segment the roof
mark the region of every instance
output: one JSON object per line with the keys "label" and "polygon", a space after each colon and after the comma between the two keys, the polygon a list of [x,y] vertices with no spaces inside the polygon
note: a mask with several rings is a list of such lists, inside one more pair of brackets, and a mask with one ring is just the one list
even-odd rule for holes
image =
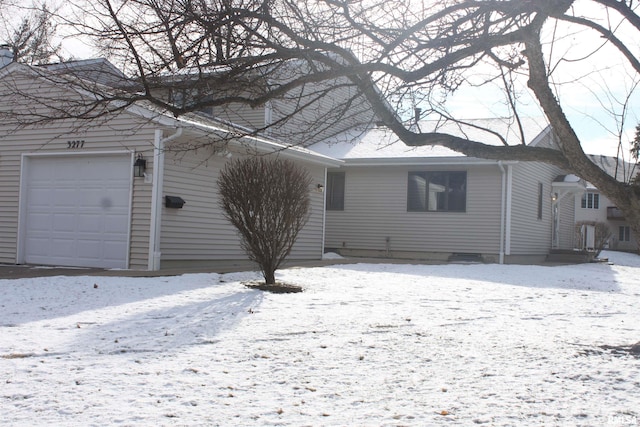
{"label": "roof", "polygon": [[552,187],[554,191],[560,191],[565,194],[579,192],[584,191],[587,187],[587,183],[582,179],[575,175],[571,174],[565,175],[559,175],[554,179],[552,183]]}
{"label": "roof", "polygon": [[[139,101],[134,104],[123,108],[129,113],[146,119],[162,127],[177,128],[181,127],[200,132],[204,134],[213,133],[223,136],[233,136],[229,142],[263,153],[279,153],[284,157],[301,160],[325,166],[338,166],[342,161],[305,148],[288,144],[272,139],[251,134],[250,130],[242,128],[233,124],[194,113],[186,114],[180,117],[175,117],[169,112],[158,108],[146,101]],[[37,78],[43,76],[46,72],[67,74],[79,79],[99,84],[121,82],[120,78],[125,76],[110,63],[103,59],[94,59],[39,67],[35,67],[17,63],[12,63],[0,70],[0,78],[13,72],[20,71],[31,73]],[[79,86],[75,90],[87,96],[91,96],[91,92],[79,82]],[[99,79],[114,78],[106,82],[87,80],[93,78]],[[64,80],[64,84],[73,82]],[[106,85],[112,88],[117,85]]]}
{"label": "roof", "polygon": [[135,83],[109,61],[103,58],[94,58],[96,59],[78,60],[40,66],[56,74],[68,74],[87,81],[115,88],[130,88],[135,86]]}
{"label": "roof", "polygon": [[[310,146],[309,148],[322,154],[344,160],[350,164],[367,164],[372,163],[383,164],[411,163],[419,161],[423,163],[431,161],[442,163],[497,163],[493,160],[470,158],[461,153],[437,145],[431,146],[410,147],[406,145],[387,127],[377,127],[366,130],[354,130]],[[450,121],[446,123],[435,121],[420,121],[419,126],[422,132],[439,132],[446,133],[491,145],[501,145],[502,141],[495,135],[485,130],[488,129],[502,136],[511,145],[521,144],[522,140],[513,119],[497,118],[469,120],[466,125]],[[541,119],[528,118],[522,120],[525,143],[530,143],[536,140],[538,136],[548,129],[548,125]]]}
{"label": "roof", "polygon": [[[617,180],[623,182],[628,182],[639,172],[637,168],[636,164],[630,163],[611,156],[597,155],[588,155],[592,162],[594,163],[608,174]],[[587,183],[589,189],[595,188],[591,183]]]}
{"label": "roof", "polygon": [[288,144],[268,138],[251,134],[251,130],[220,120],[195,113],[190,113],[175,117],[168,112],[159,110],[152,105],[147,103],[139,102],[135,105],[127,108],[128,112],[148,119],[164,127],[177,128],[183,128],[202,132],[206,134],[213,133],[223,136],[233,136],[228,140],[232,143],[264,153],[279,153],[288,158],[297,159],[326,166],[339,166],[342,161],[302,147]]}

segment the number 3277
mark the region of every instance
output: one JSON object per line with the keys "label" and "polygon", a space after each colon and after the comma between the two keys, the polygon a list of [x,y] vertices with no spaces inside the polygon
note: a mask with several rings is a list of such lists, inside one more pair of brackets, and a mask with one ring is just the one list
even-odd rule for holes
{"label": "number 3277", "polygon": [[83,148],[85,143],[85,141],[83,140],[75,140],[71,141],[67,141],[68,146],[66,147],[69,149],[79,148]]}

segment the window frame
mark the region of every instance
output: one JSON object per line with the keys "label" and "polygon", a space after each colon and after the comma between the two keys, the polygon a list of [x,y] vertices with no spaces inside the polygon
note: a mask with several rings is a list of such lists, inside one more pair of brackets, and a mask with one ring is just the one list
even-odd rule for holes
{"label": "window frame", "polygon": [[538,220],[542,220],[543,214],[543,201],[544,187],[543,183],[539,182],[538,185],[538,201],[537,218]]}
{"label": "window frame", "polygon": [[[467,213],[467,193],[468,171],[452,170],[443,171],[435,170],[430,171],[409,171],[407,175],[407,212],[432,212],[463,213]],[[444,186],[444,191],[438,192],[434,194],[430,194],[429,190],[435,177],[441,178],[446,176],[446,184],[439,182],[435,185]],[[413,182],[412,178],[417,176],[425,180],[424,194],[419,194],[418,189],[415,189],[416,193],[412,195]],[[458,178],[463,177],[462,191],[453,189],[451,181],[454,177]],[[459,200],[455,200],[452,196],[462,193],[463,197]],[[460,204],[462,207],[451,208],[452,204],[456,205]],[[436,206],[432,206],[431,202],[435,199]],[[444,208],[439,208],[440,203],[444,204]],[[418,203],[424,205],[423,207],[417,207]],[[423,199],[424,203],[419,202]]]}
{"label": "window frame", "polygon": [[595,192],[585,192],[581,199],[581,209],[588,209],[599,210],[599,193]]}
{"label": "window frame", "polygon": [[630,227],[628,226],[620,225],[618,228],[618,240],[621,242],[630,242]]}
{"label": "window frame", "polygon": [[[344,211],[345,201],[346,175],[344,171],[328,171],[327,173],[325,195],[325,210],[330,211]],[[336,194],[337,185],[340,191]]]}

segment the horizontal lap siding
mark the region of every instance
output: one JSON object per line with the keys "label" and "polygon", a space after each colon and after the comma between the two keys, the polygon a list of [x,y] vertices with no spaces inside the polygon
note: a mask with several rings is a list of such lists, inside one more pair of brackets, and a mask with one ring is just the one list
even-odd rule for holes
{"label": "horizontal lap siding", "polygon": [[[144,152],[149,172],[152,168],[152,158],[154,130],[151,124],[126,113],[119,113],[92,120],[82,120],[78,121],[60,120],[40,125],[18,127],[4,119],[0,125],[0,194],[3,198],[3,206],[0,210],[0,262],[11,263],[16,262],[21,157],[22,153],[42,154],[57,153],[70,154],[86,154],[99,151],[135,151]],[[147,268],[151,192],[151,184],[145,184],[142,178],[133,179],[133,194],[130,257],[130,268]],[[25,111],[33,106],[34,100],[26,101],[14,93],[16,90],[25,91],[44,91],[49,99],[69,97],[69,92],[44,84],[35,84],[32,77],[11,80],[12,87],[0,89],[10,99],[4,105],[14,112]],[[85,140],[83,148],[69,150],[67,141]]]}
{"label": "horizontal lap siding", "polygon": [[501,183],[500,174],[497,167],[470,167],[467,171],[467,212],[407,212],[407,184],[409,171],[454,170],[466,170],[461,168],[371,167],[345,167],[345,211],[327,211],[326,247],[386,251],[388,238],[390,251],[498,253],[500,232],[500,193]]}
{"label": "horizontal lap siding", "polygon": [[247,127],[251,129],[260,129],[265,126],[265,109],[264,105],[253,108],[245,104],[236,103],[232,103],[228,105],[220,107],[215,107],[213,111],[213,116],[217,118],[225,120],[238,125]]}
{"label": "horizontal lap siding", "polygon": [[[293,141],[293,144],[307,146],[360,125],[369,124],[373,119],[370,107],[365,101],[363,97],[356,97],[357,93],[354,87],[339,86],[332,81],[308,84],[303,88],[290,91],[287,99],[276,99],[271,101],[272,115],[270,122],[274,124],[270,130],[271,134],[275,137],[287,141]],[[298,100],[303,104],[307,103],[314,99],[312,104],[302,108],[297,104]],[[326,94],[319,99],[315,99],[319,93]],[[338,80],[338,83],[344,84],[347,80]],[[300,96],[300,101],[295,97]],[[285,118],[285,122],[279,122]]]}
{"label": "horizontal lap siding", "polygon": [[[174,209],[162,208],[161,233],[161,257],[165,261],[243,260],[247,258],[240,246],[237,232],[224,216],[220,207],[217,186],[217,179],[220,171],[228,160],[224,157],[216,156],[206,149],[184,153],[174,153],[167,151],[165,159],[165,174],[163,195],[181,196],[186,202],[182,209]],[[310,220],[300,234],[290,257],[292,259],[320,259],[322,252],[322,213],[323,201],[322,194],[311,190],[312,204],[312,212]],[[314,179],[312,187],[324,182],[324,167],[310,167]]]}
{"label": "horizontal lap siding", "polygon": [[[557,167],[537,162],[521,162],[513,166],[512,185],[511,238],[511,255],[538,255],[547,254],[552,244],[552,227],[551,184],[556,176],[562,173]],[[538,205],[539,183],[543,184],[542,205],[542,219],[538,219]],[[561,223],[561,228],[572,228],[572,224],[566,224],[566,216]]]}

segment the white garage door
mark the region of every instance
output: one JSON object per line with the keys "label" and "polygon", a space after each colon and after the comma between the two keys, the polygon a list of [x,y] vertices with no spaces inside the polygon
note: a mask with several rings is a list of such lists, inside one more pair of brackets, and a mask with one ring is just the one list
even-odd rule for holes
{"label": "white garage door", "polygon": [[106,156],[43,157],[30,157],[27,161],[23,195],[24,219],[24,262],[32,264],[112,268],[127,268],[131,175],[131,157],[127,155],[110,155]]}

